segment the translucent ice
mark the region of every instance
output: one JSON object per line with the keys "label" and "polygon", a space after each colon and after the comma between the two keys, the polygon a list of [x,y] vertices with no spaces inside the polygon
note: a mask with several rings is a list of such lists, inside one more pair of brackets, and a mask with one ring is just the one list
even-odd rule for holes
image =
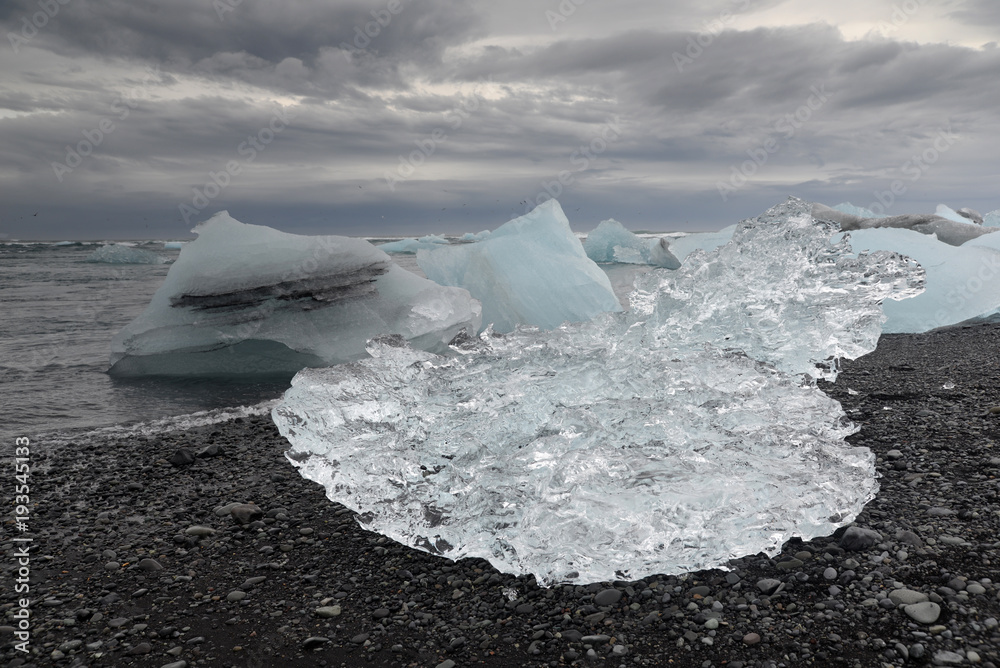
{"label": "translucent ice", "polygon": [[450,340],[463,329],[477,331],[480,326],[479,306],[464,289],[442,287],[401,269],[384,253],[363,240],[334,236],[298,236],[257,225],[246,225],[221,212],[195,229],[199,238],[186,244],[144,313],[119,332],[112,341],[111,373],[122,375],[164,375],[293,373],[299,369],[365,357],[366,340],[380,334],[400,334],[416,348],[445,351]]}
{"label": "translucent ice", "polygon": [[584,321],[601,312],[622,310],[607,276],[586,254],[581,243],[573,233],[559,203],[550,199],[527,215],[505,223],[480,242],[418,251],[417,262],[428,278],[440,284],[465,288],[482,303],[484,325],[492,324],[496,332],[509,332],[520,323],[551,329],[565,322]]}
{"label": "translucent ice", "polygon": [[186,242],[178,241],[168,241],[163,243],[163,248],[166,250],[181,250]]}
{"label": "translucent ice", "polygon": [[992,315],[1000,308],[1000,292],[995,287],[1000,279],[1000,234],[984,235],[956,247],[939,241],[932,236],[922,235],[908,229],[862,229],[850,233],[852,247],[858,250],[889,250],[898,252],[917,261],[926,270],[926,290],[915,298],[895,303],[887,303],[884,308],[887,320],[882,329],[890,333],[918,333],[980,317]]}
{"label": "translucent ice", "polygon": [[837,403],[818,390],[810,378],[835,375],[835,358],[870,352],[878,339],[882,300],[918,293],[923,272],[911,262],[890,252],[852,257],[848,243],[828,244],[835,227],[813,221],[807,204],[793,200],[737,227],[732,242],[712,253],[695,251],[677,271],[653,270],[634,293],[631,313],[606,313],[590,322],[544,331],[523,328],[502,337],[489,332],[457,346],[462,354],[449,359],[410,349],[399,339],[372,340],[369,359],[328,369],[307,369],[298,374],[271,417],[292,446],[287,455],[304,476],[325,486],[329,497],[358,511],[361,523],[396,540],[449,558],[482,557],[506,572],[534,574],[540,583],[603,581],[724,566],[732,558],[761,551],[774,555],[788,538],[824,536],[852,519],[877,492],[873,453],[843,440],[855,430]]}
{"label": "translucent ice", "polygon": [[95,263],[124,264],[163,264],[169,262],[168,259],[147,251],[118,244],[110,244],[101,247],[88,256],[84,261]]}
{"label": "translucent ice", "polygon": [[675,269],[680,266],[680,261],[670,252],[668,239],[642,239],[627,229],[618,221],[611,219],[602,222],[589,233],[583,245],[587,256],[596,262],[606,263],[645,264],[659,266],[670,269]]}
{"label": "translucent ice", "polygon": [[672,240],[670,244],[670,251],[682,262],[686,259],[688,255],[697,250],[709,252],[728,243],[736,229],[736,225],[731,225],[716,232],[694,233]]}

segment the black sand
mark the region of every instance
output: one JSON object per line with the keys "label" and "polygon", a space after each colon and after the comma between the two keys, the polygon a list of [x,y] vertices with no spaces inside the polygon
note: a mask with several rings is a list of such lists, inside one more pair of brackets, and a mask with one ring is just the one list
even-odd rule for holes
{"label": "black sand", "polygon": [[[301,479],[282,454],[286,446],[266,415],[152,438],[83,442],[45,454],[43,442],[34,446],[31,498],[36,503],[27,533],[18,534],[9,516],[4,523],[2,659],[7,665],[66,666],[706,666],[801,666],[1000,665],[1000,407],[1000,360],[1000,327],[985,325],[921,335],[884,336],[876,352],[846,366],[836,385],[824,386],[863,428],[850,440],[877,453],[882,490],[854,523],[881,535],[853,546],[844,533],[810,542],[793,541],[773,560],[759,554],[732,561],[733,571],[649,577],[640,582],[540,589],[529,579],[499,574],[483,561],[452,562],[403,547],[359,529],[346,509],[328,501],[319,486]],[[32,537],[30,653],[15,650],[14,537]],[[887,594],[903,588],[941,608],[936,620],[917,621]],[[244,526],[214,509],[233,502],[254,502],[264,515]],[[180,447],[198,452],[214,444],[223,452],[177,467],[167,461]],[[210,536],[189,535],[193,525],[215,529]],[[4,486],[5,500],[13,501],[13,480]]]}

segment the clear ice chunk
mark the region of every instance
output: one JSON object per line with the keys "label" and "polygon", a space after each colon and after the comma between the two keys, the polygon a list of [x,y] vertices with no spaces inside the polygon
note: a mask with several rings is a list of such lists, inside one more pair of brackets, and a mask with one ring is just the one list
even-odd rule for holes
{"label": "clear ice chunk", "polygon": [[481,325],[479,304],[464,289],[444,287],[399,268],[386,254],[363,240],[337,236],[302,236],[238,222],[223,211],[194,229],[199,238],[186,244],[145,311],[112,339],[111,373],[115,375],[253,375],[293,373],[306,366],[333,364],[366,356],[365,344],[372,336],[398,333],[417,348],[447,352],[449,343],[461,330],[477,331]]}
{"label": "clear ice chunk", "polygon": [[762,551],[773,556],[788,538],[825,536],[853,518],[877,492],[873,453],[844,441],[855,430],[838,403],[816,388],[815,377],[835,377],[837,357],[856,357],[876,347],[883,300],[918,294],[924,274],[912,261],[892,253],[852,256],[848,242],[829,243],[836,227],[812,220],[808,203],[792,200],[738,226],[730,243],[711,253],[696,250],[678,271],[652,270],[634,292],[632,312],[602,314],[593,320],[548,331],[522,327],[508,335],[485,334],[454,344],[460,355],[448,359],[408,347],[398,336],[370,341],[370,359],[336,367],[301,371],[271,417],[292,446],[286,454],[302,475],[323,485],[329,498],[356,510],[362,525],[411,546],[454,559],[479,556],[506,572],[534,575],[540,584],[596,582],[721,567],[733,558]]}
{"label": "clear ice chunk", "polygon": [[118,244],[109,244],[101,247],[89,255],[84,261],[92,263],[125,264],[151,264],[155,265],[168,263],[169,259],[148,251]]}
{"label": "clear ice chunk", "polygon": [[440,284],[465,288],[482,303],[484,325],[492,325],[496,332],[508,332],[521,324],[551,329],[565,322],[585,321],[601,312],[622,310],[606,274],[586,254],[557,201],[549,200],[526,215],[506,223],[478,242],[417,251],[417,262],[428,278]]}
{"label": "clear ice chunk", "polygon": [[670,251],[669,241],[665,238],[643,239],[634,234],[613,218],[602,222],[589,233],[583,245],[588,257],[596,262],[605,263],[642,264],[658,266],[669,269],[677,269],[681,263]]}
{"label": "clear ice chunk", "polygon": [[1000,234],[982,235],[959,246],[944,243],[931,236],[904,229],[880,228],[849,232],[852,247],[860,251],[890,250],[908,256],[920,264],[926,270],[926,290],[915,298],[893,303],[885,303],[884,311],[887,318],[882,331],[889,333],[918,333],[979,318],[991,318],[1000,311],[1000,292],[993,287],[1000,274]]}

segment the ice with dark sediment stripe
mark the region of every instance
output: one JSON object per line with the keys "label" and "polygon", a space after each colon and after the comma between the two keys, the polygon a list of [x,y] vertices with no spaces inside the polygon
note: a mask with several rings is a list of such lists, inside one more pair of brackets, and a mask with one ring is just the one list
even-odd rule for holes
{"label": "ice with dark sediment stripe", "polygon": [[361,524],[401,542],[454,559],[479,556],[507,573],[532,574],[543,584],[636,579],[652,573],[672,573],[725,566],[729,559],[762,551],[773,555],[788,538],[826,535],[853,518],[877,492],[873,453],[844,441],[854,430],[838,403],[816,388],[815,378],[834,378],[838,358],[854,358],[874,349],[880,332],[882,300],[908,298],[923,289],[920,266],[894,253],[852,254],[848,241],[829,242],[837,226],[813,220],[808,203],[792,200],[738,226],[731,242],[710,253],[694,250],[677,271],[655,270],[639,280],[629,313],[603,313],[590,322],[564,325],[552,331],[521,327],[506,336],[490,332],[454,345],[459,355],[449,358],[414,350],[397,337],[370,341],[370,359],[327,369],[307,369],[298,374],[271,417],[292,446],[286,455],[302,475],[323,485],[329,498],[358,511]]}
{"label": "ice with dark sediment stripe", "polygon": [[440,286],[397,267],[386,254],[363,240],[337,236],[299,236],[260,226],[242,224],[223,211],[195,229],[199,238],[186,244],[144,313],[119,332],[112,341],[112,375],[252,375],[294,372],[304,367],[332,364],[365,356],[366,341],[376,335],[399,334],[418,348],[446,352],[448,342],[464,329],[476,331],[480,324],[480,306],[465,290]]}

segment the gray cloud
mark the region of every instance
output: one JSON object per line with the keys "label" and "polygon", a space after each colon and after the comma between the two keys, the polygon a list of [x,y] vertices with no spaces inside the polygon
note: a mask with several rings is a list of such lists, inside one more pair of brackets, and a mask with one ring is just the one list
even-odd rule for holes
{"label": "gray cloud", "polygon": [[[895,211],[932,209],[937,200],[989,209],[991,158],[999,148],[995,72],[1000,71],[1000,50],[877,39],[846,41],[835,27],[822,24],[704,32],[723,9],[739,4],[623,2],[613,14],[609,6],[587,2],[553,32],[543,14],[559,3],[503,5],[447,0],[408,4],[354,54],[343,49],[388,2],[290,2],[279,6],[246,0],[220,19],[210,3],[179,0],[168,12],[149,0],[69,3],[31,43],[29,53],[0,52],[0,142],[5,158],[0,174],[0,230],[18,236],[185,236],[189,226],[178,209],[233,160],[242,168],[199,215],[227,208],[239,219],[295,231],[396,234],[493,228],[555,189],[575,225],[585,230],[607,216],[641,228],[721,227],[795,193],[833,204],[846,198],[867,205],[947,128],[960,137],[902,197]],[[777,146],[747,182],[723,199],[718,187],[770,141]],[[291,114],[289,123],[250,162],[239,147],[263,131],[281,108]],[[58,166],[104,121],[115,126],[78,166],[60,175]],[[4,4],[8,31],[35,3]],[[987,7],[967,2],[963,9],[991,16]],[[159,66],[157,77],[143,77],[148,66]],[[781,3],[754,3],[749,11]]]}

